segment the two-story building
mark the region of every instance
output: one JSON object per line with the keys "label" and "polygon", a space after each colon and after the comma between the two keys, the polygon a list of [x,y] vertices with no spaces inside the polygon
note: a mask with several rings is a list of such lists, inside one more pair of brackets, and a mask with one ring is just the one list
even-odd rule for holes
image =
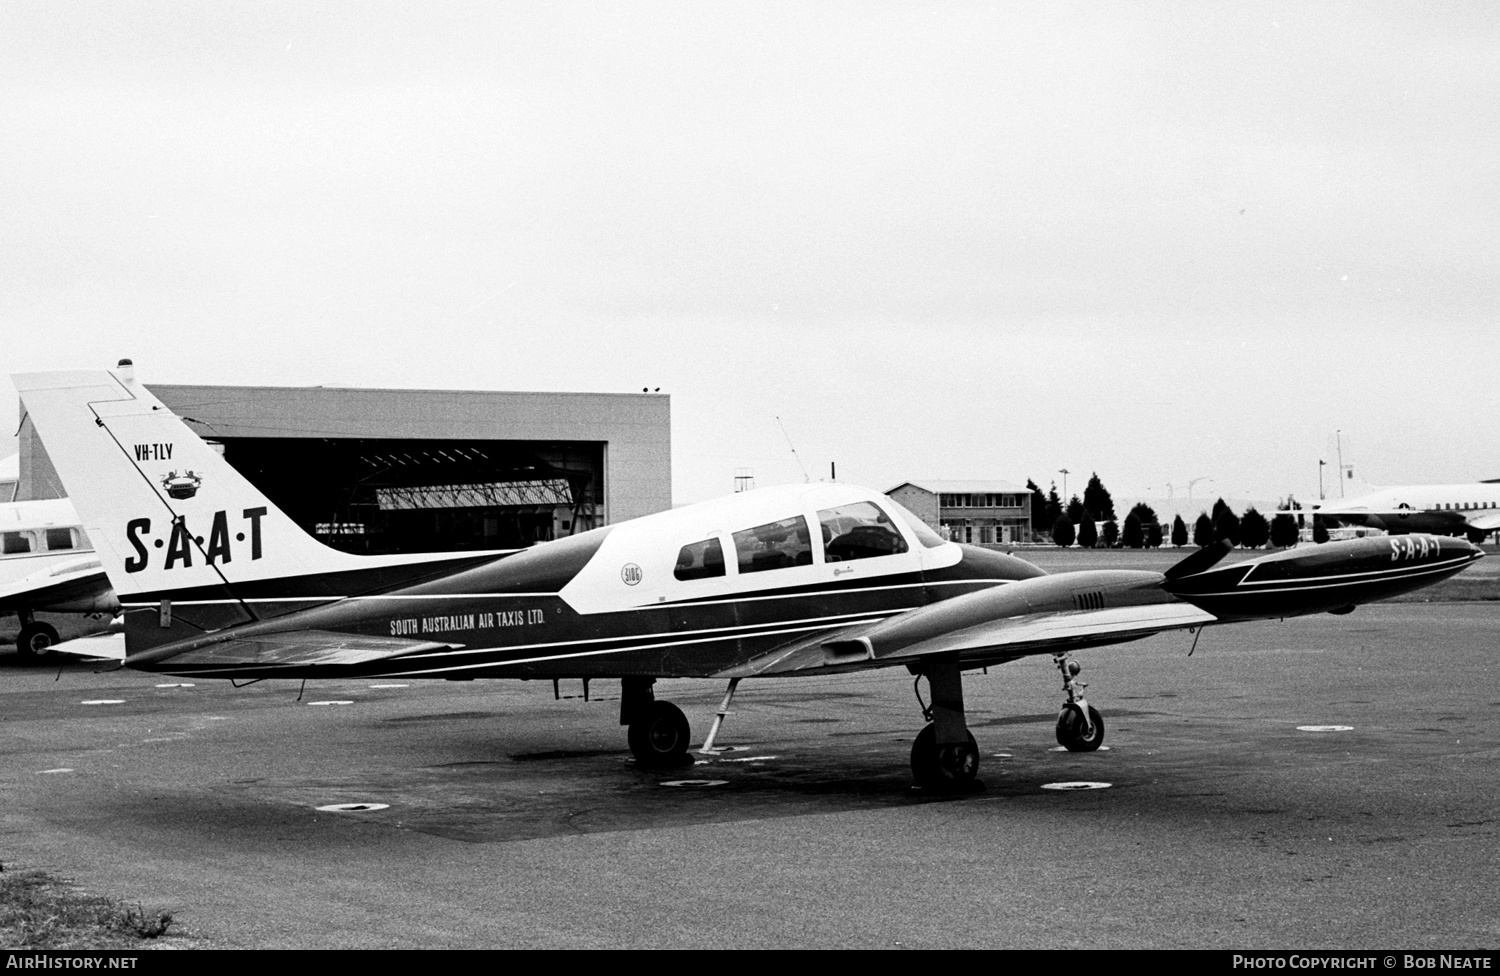
{"label": "two-story building", "polygon": [[1002,481],[967,481],[925,480],[921,482],[906,482],[884,493],[914,513],[945,538],[974,544],[1010,544],[1030,541],[1032,532],[1029,488]]}

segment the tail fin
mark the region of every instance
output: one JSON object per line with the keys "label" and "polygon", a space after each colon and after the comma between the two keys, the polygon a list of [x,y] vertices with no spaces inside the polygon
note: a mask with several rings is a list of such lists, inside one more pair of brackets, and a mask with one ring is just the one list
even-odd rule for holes
{"label": "tail fin", "polygon": [[73,371],[14,375],[25,410],[74,505],[121,603],[167,598],[206,588],[220,592],[254,581],[313,576],[355,568],[359,558],[326,547],[307,534],[127,372]]}

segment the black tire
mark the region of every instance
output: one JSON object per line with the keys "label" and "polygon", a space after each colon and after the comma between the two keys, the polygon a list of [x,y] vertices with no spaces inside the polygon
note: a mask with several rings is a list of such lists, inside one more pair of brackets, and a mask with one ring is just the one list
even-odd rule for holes
{"label": "black tire", "polygon": [[33,658],[46,654],[51,646],[59,642],[58,632],[46,623],[32,623],[22,627],[16,638],[17,651],[22,657]]}
{"label": "black tire", "polygon": [[1100,714],[1093,706],[1088,706],[1088,719],[1094,728],[1091,736],[1087,733],[1081,711],[1077,705],[1068,704],[1064,706],[1058,717],[1056,733],[1057,741],[1071,752],[1084,752],[1097,750],[1104,742],[1104,725]]}
{"label": "black tire", "polygon": [[692,761],[686,754],[690,743],[690,726],[682,711],[670,702],[653,701],[643,716],[628,726],[628,743],[639,764],[654,767],[667,767],[683,765]]}
{"label": "black tire", "polygon": [[966,745],[937,746],[935,724],[927,724],[914,740],[911,755],[912,773],[919,787],[944,792],[964,789],[975,780],[979,766],[979,757],[977,743],[972,734],[968,733]]}

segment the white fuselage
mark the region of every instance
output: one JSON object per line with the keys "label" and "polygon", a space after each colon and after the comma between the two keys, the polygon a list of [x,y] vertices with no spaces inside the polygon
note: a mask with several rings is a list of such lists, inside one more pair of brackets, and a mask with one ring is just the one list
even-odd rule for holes
{"label": "white fuselage", "polygon": [[1395,532],[1436,532],[1466,528],[1488,532],[1500,525],[1500,481],[1462,484],[1401,486],[1383,489],[1352,499],[1328,500],[1313,508],[1316,514],[1352,524],[1373,526]]}
{"label": "white fuselage", "polygon": [[95,553],[80,525],[72,504],[68,499],[51,499],[0,504],[0,586],[37,573],[54,570],[63,565],[94,557]]}

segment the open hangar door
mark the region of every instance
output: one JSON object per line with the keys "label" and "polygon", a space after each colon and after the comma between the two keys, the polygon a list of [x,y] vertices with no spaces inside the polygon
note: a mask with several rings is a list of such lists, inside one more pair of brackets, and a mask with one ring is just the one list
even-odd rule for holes
{"label": "open hangar door", "polygon": [[221,437],[225,459],[311,534],[332,547],[359,554],[518,548],[587,530],[604,523],[604,442],[582,441],[434,440]]}

